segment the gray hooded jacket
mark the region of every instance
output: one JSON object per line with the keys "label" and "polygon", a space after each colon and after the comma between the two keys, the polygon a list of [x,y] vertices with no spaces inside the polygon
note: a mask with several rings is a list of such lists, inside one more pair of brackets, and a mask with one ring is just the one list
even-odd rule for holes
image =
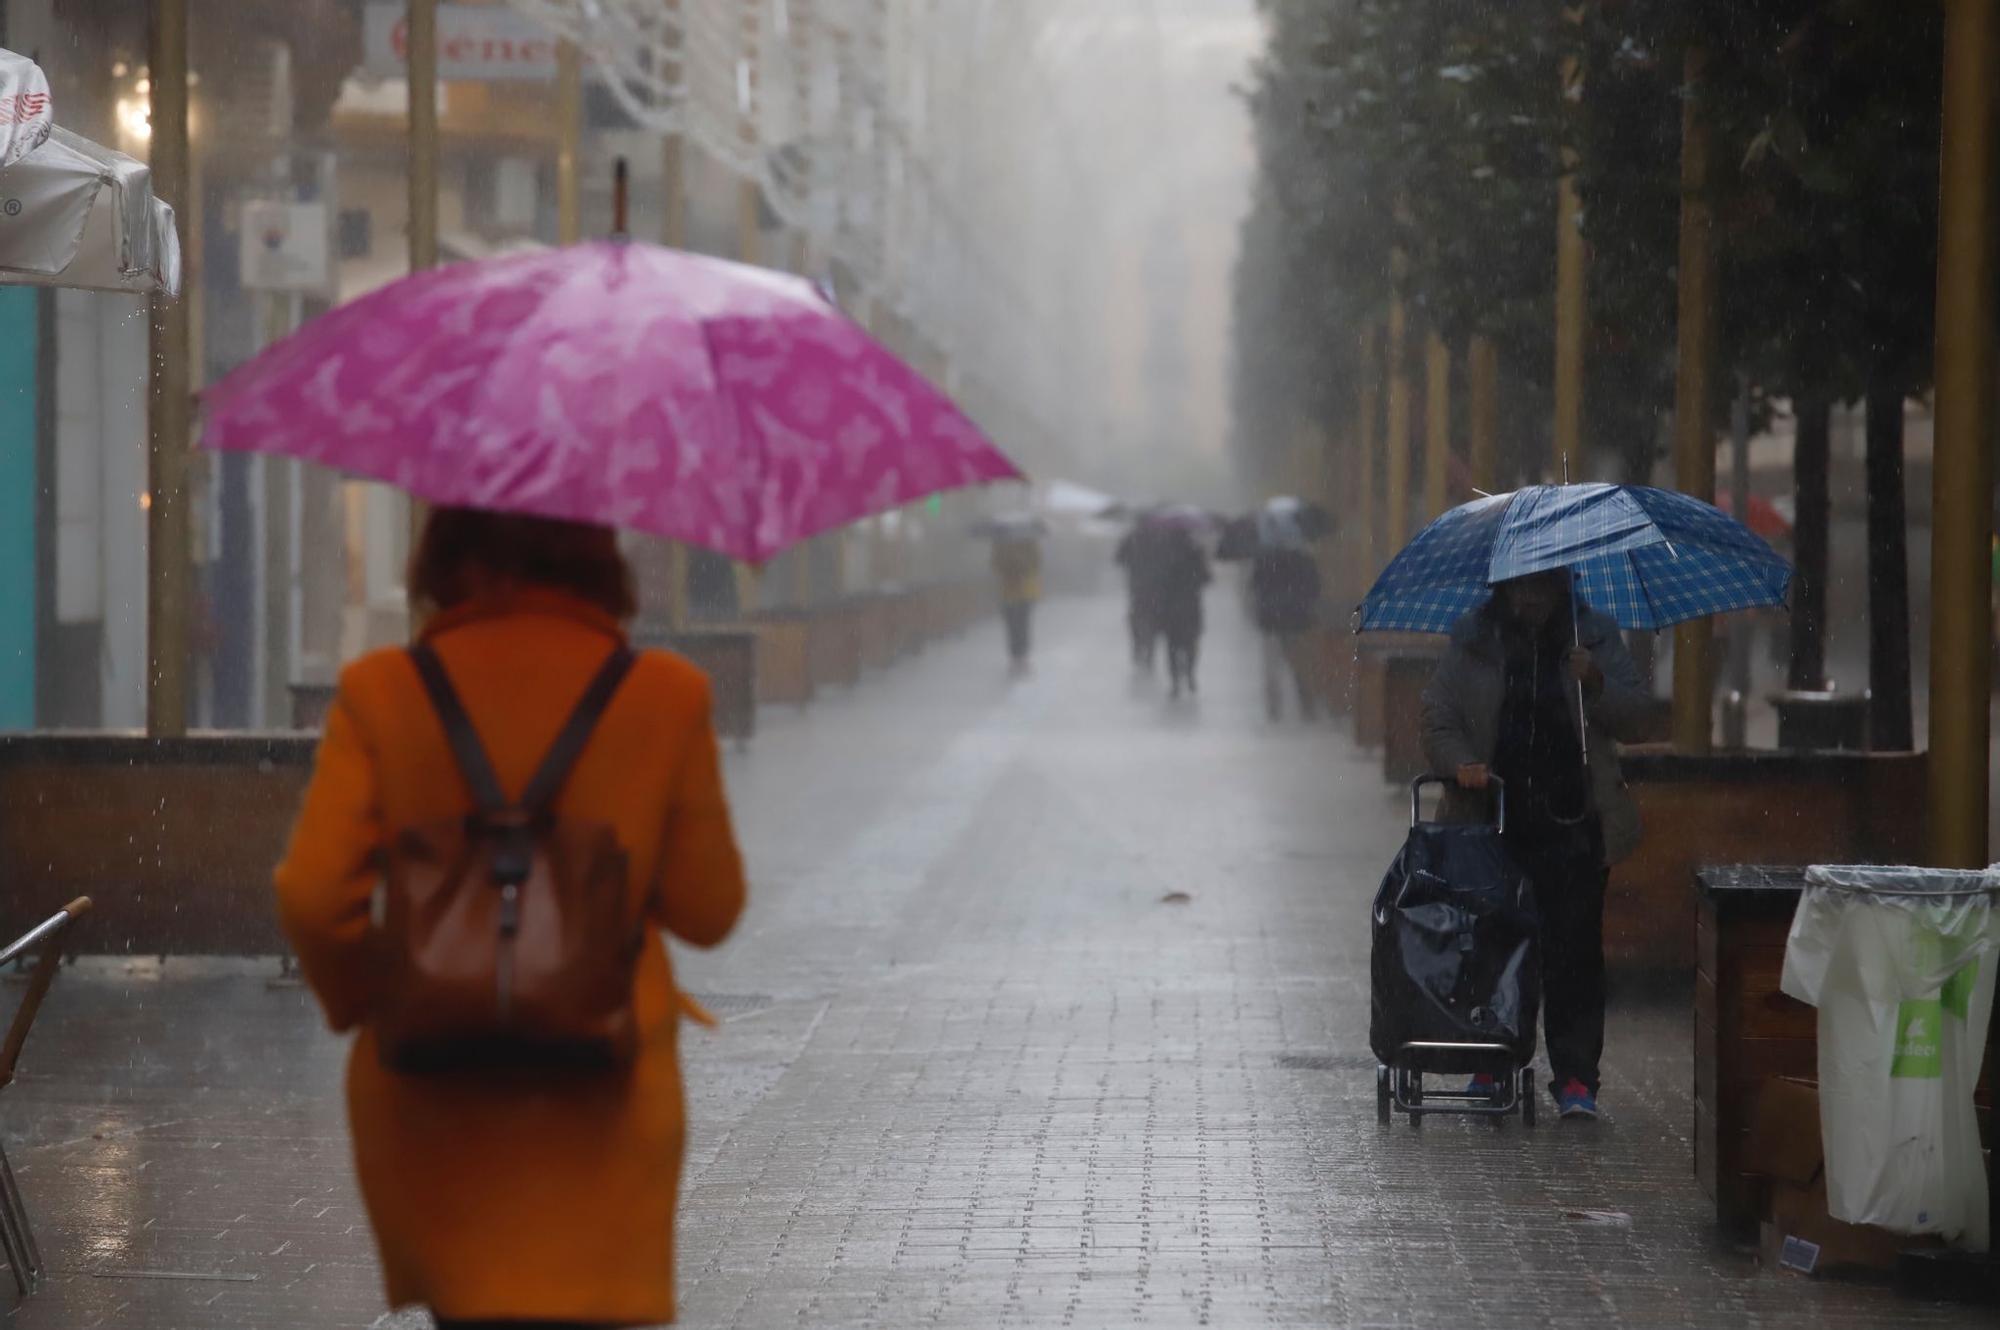
{"label": "gray hooded jacket", "polygon": [[[1422,696],[1422,743],[1432,771],[1450,781],[1461,765],[1493,763],[1504,694],[1504,660],[1499,623],[1482,607],[1461,617],[1451,632],[1450,645]],[[1618,758],[1617,742],[1638,742],[1646,736],[1650,708],[1638,672],[1613,619],[1584,607],[1579,615],[1579,644],[1590,650],[1604,676],[1604,687],[1585,705],[1591,782],[1596,808],[1602,820],[1607,864],[1620,862],[1637,848],[1641,831],[1639,813],[1626,788]],[[1447,821],[1476,821],[1491,816],[1487,798],[1450,785],[1440,817]]]}

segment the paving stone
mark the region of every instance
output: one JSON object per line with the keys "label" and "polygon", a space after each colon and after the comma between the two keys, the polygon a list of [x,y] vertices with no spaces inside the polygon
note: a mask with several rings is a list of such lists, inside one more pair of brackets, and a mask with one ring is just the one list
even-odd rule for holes
{"label": "paving stone", "polygon": [[[1128,675],[1119,607],[1106,603],[1050,606],[1034,675],[1007,679],[996,628],[943,647],[805,711],[772,713],[728,773],[755,879],[753,908],[720,952],[682,957],[683,982],[727,1019],[685,1040],[692,1126],[680,1241],[683,1323],[696,1327],[1533,1326],[1976,1326],[1981,1314],[1902,1301],[1884,1289],[1777,1278],[1716,1237],[1691,1171],[1689,994],[1623,1000],[1613,1010],[1601,1123],[1376,1125],[1367,1026],[1367,900],[1401,836],[1402,802],[1334,727],[1273,727],[1262,719],[1253,643],[1218,590],[1202,699],[1181,707]],[[0,1097],[0,1124],[54,1270],[45,1289],[11,1316],[25,1330],[425,1327],[427,1317],[383,1315],[370,1240],[351,1179],[339,1094],[341,1048],[271,962],[84,962],[55,989],[19,1082]],[[1572,1210],[1619,1211],[1630,1225],[1577,1223]]]}

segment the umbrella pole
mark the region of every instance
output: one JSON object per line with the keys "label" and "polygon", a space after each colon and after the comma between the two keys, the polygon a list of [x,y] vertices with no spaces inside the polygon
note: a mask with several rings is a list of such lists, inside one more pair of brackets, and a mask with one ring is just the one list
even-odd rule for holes
{"label": "umbrella pole", "polygon": [[[1584,681],[1580,677],[1576,681],[1578,704],[1578,731],[1583,767],[1588,771],[1589,759],[1588,720]],[[1574,571],[1569,570],[1569,599],[1572,622],[1572,640],[1574,649],[1581,649],[1577,581]],[[1569,455],[1565,452],[1560,459],[1564,486],[1571,484]]]}
{"label": "umbrella pole", "polygon": [[[1584,681],[1579,677],[1576,682],[1579,720],[1578,732],[1584,768],[1588,771],[1589,757],[1588,722]],[[1580,631],[1580,613],[1577,602],[1576,580],[1572,572],[1570,579],[1570,604],[1574,646],[1581,650]]]}

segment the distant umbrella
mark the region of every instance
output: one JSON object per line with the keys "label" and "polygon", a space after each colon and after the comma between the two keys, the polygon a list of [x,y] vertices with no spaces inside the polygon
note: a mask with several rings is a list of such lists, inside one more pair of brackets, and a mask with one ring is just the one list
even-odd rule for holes
{"label": "distant umbrella", "polygon": [[1262,549],[1303,545],[1330,535],[1334,528],[1333,518],[1321,505],[1293,496],[1279,496],[1268,501],[1259,509],[1231,520],[1224,531],[1215,556],[1224,561],[1253,559]]}
{"label": "distant umbrella", "polygon": [[1041,492],[1039,504],[1041,510],[1051,515],[1071,518],[1104,516],[1109,509],[1120,507],[1120,501],[1110,495],[1073,482],[1058,479],[1048,483]]}
{"label": "distant umbrella", "polygon": [[1024,540],[1039,540],[1048,534],[1048,525],[1038,514],[1017,512],[990,516],[974,524],[970,531],[974,536],[999,541]]}
{"label": "distant umbrella", "polygon": [[1140,525],[1181,529],[1197,535],[1209,535],[1218,532],[1227,522],[1221,515],[1193,504],[1177,503],[1157,506],[1141,513],[1139,519]]}
{"label": "distant umbrella", "polygon": [[[1794,525],[1771,499],[1752,494],[1747,505],[1747,513],[1740,518],[1753,532],[1769,542],[1789,538],[1793,533]],[[1716,506],[1724,512],[1736,517],[1731,495],[1724,493],[1718,497]]]}

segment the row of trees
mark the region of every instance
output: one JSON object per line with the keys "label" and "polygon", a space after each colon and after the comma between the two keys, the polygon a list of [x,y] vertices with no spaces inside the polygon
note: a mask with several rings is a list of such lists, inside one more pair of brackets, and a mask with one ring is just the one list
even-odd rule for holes
{"label": "row of trees", "polygon": [[[1800,593],[1795,615],[1793,685],[1817,687],[1823,675],[1829,413],[1833,403],[1866,403],[1876,743],[1910,744],[1902,447],[1903,401],[1929,388],[1937,231],[1941,15],[1936,5],[1890,6],[1866,0],[1596,0],[1469,4],[1459,0],[1261,0],[1270,38],[1248,94],[1262,166],[1238,269],[1235,413],[1240,452],[1255,470],[1305,422],[1346,423],[1369,376],[1361,339],[1398,294],[1414,325],[1457,347],[1484,336],[1500,351],[1502,481],[1546,475],[1550,456],[1559,178],[1572,171],[1588,267],[1582,435],[1599,466],[1635,480],[1650,477],[1674,398],[1677,271],[1682,196],[1683,113],[1691,99],[1709,135],[1708,183],[1719,269],[1717,321],[1719,380],[1744,384],[1760,418],[1783,399],[1796,415]],[[1727,390],[1709,408],[1718,431],[1728,416]]]}

